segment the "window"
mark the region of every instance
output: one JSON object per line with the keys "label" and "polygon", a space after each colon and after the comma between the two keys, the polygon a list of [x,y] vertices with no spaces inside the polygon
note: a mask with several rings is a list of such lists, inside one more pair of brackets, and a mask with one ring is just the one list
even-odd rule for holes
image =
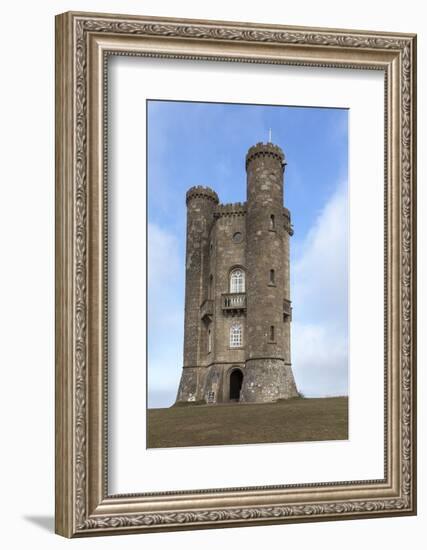
{"label": "window", "polygon": [[275,216],[272,214],[270,217],[270,230],[275,230]]}
{"label": "window", "polygon": [[275,270],[273,269],[271,269],[270,272],[269,284],[274,285],[275,283]]}
{"label": "window", "polygon": [[242,233],[240,232],[235,232],[233,235],[232,239],[234,243],[241,243],[242,241]]}
{"label": "window", "polygon": [[240,324],[233,324],[230,329],[230,347],[234,348],[243,346],[242,345],[242,328]]}
{"label": "window", "polygon": [[274,326],[270,326],[270,341],[273,342],[275,341],[275,328]]}
{"label": "window", "polygon": [[208,353],[211,353],[212,349],[212,336],[211,329],[209,329],[208,332]]}
{"label": "window", "polygon": [[213,298],[213,275],[211,274],[209,278],[208,295],[208,299],[212,300]]}
{"label": "window", "polygon": [[239,268],[232,270],[230,277],[230,293],[241,293],[245,292],[245,274],[243,270]]}

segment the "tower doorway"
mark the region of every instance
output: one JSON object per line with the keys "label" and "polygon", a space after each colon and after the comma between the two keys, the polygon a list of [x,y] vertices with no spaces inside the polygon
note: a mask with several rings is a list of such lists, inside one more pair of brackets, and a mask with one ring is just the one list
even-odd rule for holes
{"label": "tower doorway", "polygon": [[240,395],[242,386],[243,378],[243,372],[239,369],[235,369],[231,372],[230,379],[230,401],[240,401]]}

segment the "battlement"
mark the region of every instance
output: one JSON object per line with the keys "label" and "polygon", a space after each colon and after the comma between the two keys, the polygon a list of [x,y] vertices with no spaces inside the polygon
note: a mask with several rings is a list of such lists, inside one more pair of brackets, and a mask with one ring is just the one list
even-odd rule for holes
{"label": "battlement", "polygon": [[186,204],[188,205],[190,200],[197,198],[204,198],[213,201],[216,205],[220,202],[217,193],[209,187],[199,186],[193,186],[187,191],[186,196]]}
{"label": "battlement", "polygon": [[250,162],[255,159],[260,157],[264,157],[268,156],[277,158],[284,168],[286,163],[285,160],[285,156],[283,150],[278,146],[270,142],[266,143],[259,142],[248,150],[246,157],[246,161],[245,165],[247,169]]}
{"label": "battlement", "polygon": [[214,218],[219,218],[225,216],[242,216],[246,214],[246,202],[236,202],[238,203],[218,204],[214,212]]}

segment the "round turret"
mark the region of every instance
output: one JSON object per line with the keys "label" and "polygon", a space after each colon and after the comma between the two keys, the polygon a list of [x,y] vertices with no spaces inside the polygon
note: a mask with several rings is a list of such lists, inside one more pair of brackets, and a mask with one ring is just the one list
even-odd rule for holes
{"label": "round turret", "polygon": [[204,198],[213,201],[216,205],[220,202],[217,193],[209,187],[199,186],[193,186],[187,191],[186,196],[186,204],[188,205],[190,200],[197,198]]}
{"label": "round turret", "polygon": [[219,200],[217,193],[208,187],[200,186],[193,186],[186,192],[187,218],[186,265],[185,317],[184,360],[184,368],[193,367],[200,364],[200,355],[199,336],[202,325],[200,314],[200,306],[205,297],[209,282],[209,236],[214,220],[214,213]]}
{"label": "round turret", "polygon": [[250,162],[255,159],[261,157],[269,157],[273,159],[277,159],[280,163],[283,170],[286,164],[285,157],[283,150],[278,146],[270,142],[266,143],[259,142],[248,150],[246,157],[246,171]]}
{"label": "round turret", "polygon": [[284,318],[284,302],[289,303],[289,232],[285,230],[283,201],[284,197],[284,178],[285,156],[281,148],[271,143],[259,143],[250,148],[246,156],[247,186],[246,243],[247,292],[246,329],[247,334],[245,347],[246,355],[246,368],[242,391],[243,400],[249,402],[270,401],[281,398],[290,397],[296,394],[295,384],[290,365],[290,341],[289,320]]}

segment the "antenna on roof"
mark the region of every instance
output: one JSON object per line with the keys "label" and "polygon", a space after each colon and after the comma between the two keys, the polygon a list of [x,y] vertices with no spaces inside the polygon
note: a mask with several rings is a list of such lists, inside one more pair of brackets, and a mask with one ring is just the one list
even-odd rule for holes
{"label": "antenna on roof", "polygon": [[271,143],[272,141],[272,131],[270,127],[269,130],[269,137],[268,142]]}

